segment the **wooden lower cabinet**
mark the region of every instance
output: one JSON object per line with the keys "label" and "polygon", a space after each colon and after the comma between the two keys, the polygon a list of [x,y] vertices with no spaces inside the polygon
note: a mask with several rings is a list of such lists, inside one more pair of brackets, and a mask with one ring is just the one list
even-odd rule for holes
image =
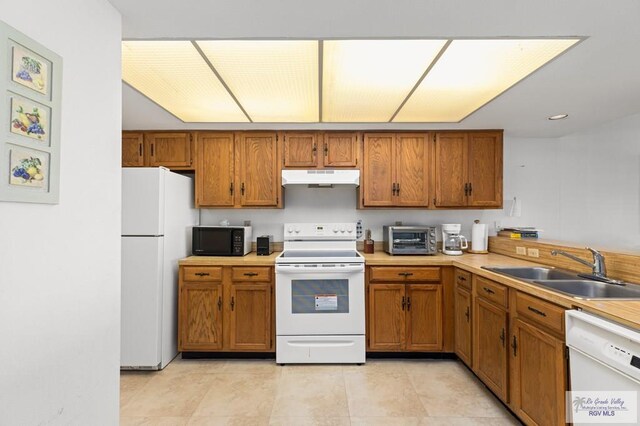
{"label": "wooden lower cabinet", "polygon": [[454,298],[455,300],[455,352],[462,361],[468,366],[472,367],[472,325],[471,321],[472,315],[472,298],[469,290],[461,286],[456,286]]}
{"label": "wooden lower cabinet", "polygon": [[442,285],[438,284],[408,284],[405,289],[406,297],[406,349],[410,351],[438,351],[442,350],[443,339],[442,314]]}
{"label": "wooden lower cabinet", "polygon": [[[269,352],[274,350],[274,335],[273,271],[273,267],[245,267],[237,268],[230,266],[205,267],[181,266],[179,285],[179,350],[183,352],[251,351]],[[263,282],[253,282],[246,279],[242,281],[235,281],[234,277],[242,276],[244,271],[254,280]]]}
{"label": "wooden lower cabinet", "polygon": [[510,343],[511,403],[512,409],[526,424],[543,426],[555,424],[560,425],[565,424],[565,391],[567,387],[567,374],[564,341],[523,320],[517,319],[513,321],[512,338]]}
{"label": "wooden lower cabinet", "polygon": [[180,286],[179,301],[179,346],[181,351],[216,350],[223,347],[222,325],[222,282],[182,282]]}
{"label": "wooden lower cabinet", "polygon": [[480,379],[501,399],[506,402],[508,401],[508,367],[507,363],[508,315],[507,310],[491,303],[480,297],[476,296],[473,308],[473,370]]}
{"label": "wooden lower cabinet", "polygon": [[402,350],[404,348],[405,334],[405,309],[406,303],[405,288],[405,284],[372,284],[368,286],[369,315],[368,347],[375,350],[392,351]]}

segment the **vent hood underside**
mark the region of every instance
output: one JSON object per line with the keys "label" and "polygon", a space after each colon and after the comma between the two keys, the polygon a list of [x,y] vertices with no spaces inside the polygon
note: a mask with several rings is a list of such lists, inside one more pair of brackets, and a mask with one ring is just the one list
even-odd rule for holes
{"label": "vent hood underside", "polygon": [[359,186],[360,170],[354,169],[352,170],[282,170],[282,186],[293,185],[310,185],[319,186],[348,185]]}

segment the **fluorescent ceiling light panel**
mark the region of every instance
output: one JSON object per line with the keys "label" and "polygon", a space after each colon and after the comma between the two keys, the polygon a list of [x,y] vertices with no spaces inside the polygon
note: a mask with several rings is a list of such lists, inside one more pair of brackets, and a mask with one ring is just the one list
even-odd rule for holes
{"label": "fluorescent ceiling light panel", "polygon": [[122,79],[127,83],[159,105],[185,122],[249,122],[247,118],[190,41],[123,41],[122,46]]}
{"label": "fluorescent ceiling light panel", "polygon": [[445,44],[447,40],[329,40],[323,42],[323,59],[322,122],[388,122]]}
{"label": "fluorescent ceiling light panel", "polygon": [[225,83],[254,122],[318,122],[319,115],[318,41],[299,40],[295,41],[280,40],[276,41],[197,41],[197,43]]}
{"label": "fluorescent ceiling light panel", "polygon": [[456,122],[460,121],[575,44],[580,39],[517,39],[453,40],[450,45],[396,116],[393,122]]}

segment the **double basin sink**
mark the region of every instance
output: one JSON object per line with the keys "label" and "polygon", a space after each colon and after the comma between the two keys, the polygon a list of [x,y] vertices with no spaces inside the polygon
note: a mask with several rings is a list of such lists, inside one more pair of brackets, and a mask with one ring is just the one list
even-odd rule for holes
{"label": "double basin sink", "polygon": [[543,267],[482,267],[484,269],[541,286],[541,287],[571,296],[571,297],[588,300],[599,299],[626,299],[624,300],[640,299],[640,285],[627,283],[615,282],[604,282],[587,279],[577,274],[570,271],[555,268]]}

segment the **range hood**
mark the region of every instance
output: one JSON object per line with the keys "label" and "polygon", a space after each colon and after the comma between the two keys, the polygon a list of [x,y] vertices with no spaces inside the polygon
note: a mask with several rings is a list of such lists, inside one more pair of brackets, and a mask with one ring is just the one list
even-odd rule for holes
{"label": "range hood", "polygon": [[307,185],[317,187],[330,187],[334,185],[350,185],[359,186],[360,171],[356,169],[344,170],[326,170],[321,169],[317,170],[282,170],[282,186],[293,185]]}

